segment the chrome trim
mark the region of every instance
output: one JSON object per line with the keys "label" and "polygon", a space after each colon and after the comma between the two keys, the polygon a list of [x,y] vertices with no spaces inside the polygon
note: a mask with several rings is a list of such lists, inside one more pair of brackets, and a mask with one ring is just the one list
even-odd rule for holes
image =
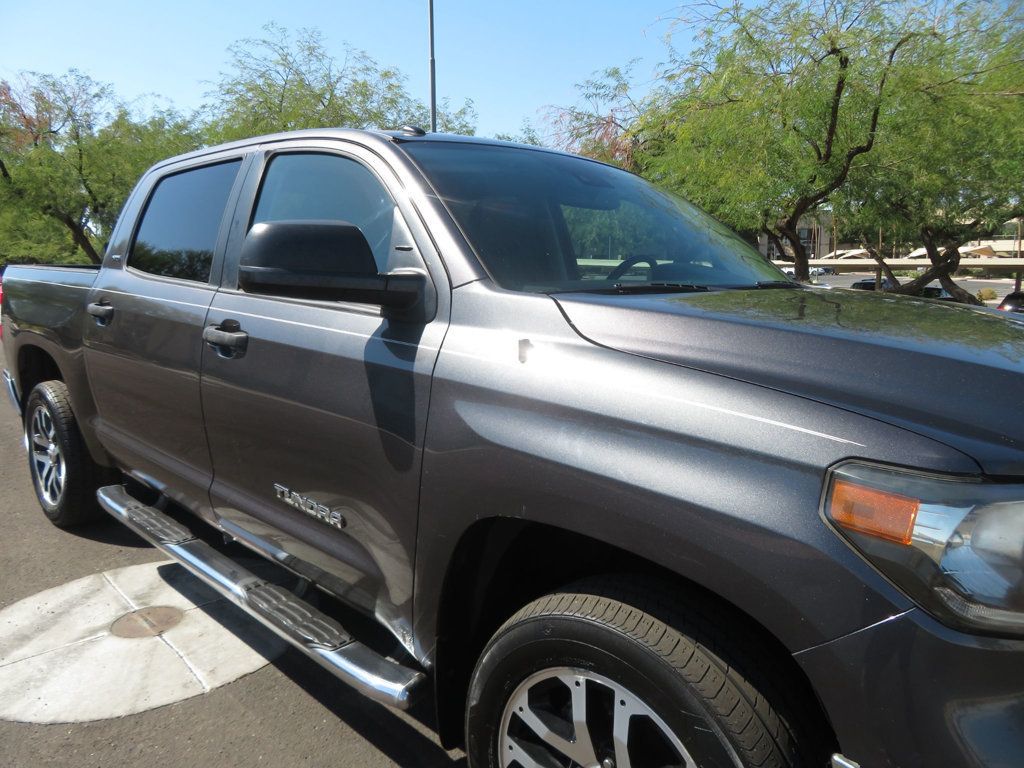
{"label": "chrome trim", "polygon": [[[249,600],[249,591],[267,583],[206,543],[193,537],[185,541],[168,541],[159,534],[160,530],[177,531],[183,527],[159,510],[143,505],[128,494],[123,486],[107,486],[97,490],[97,498],[101,506],[116,519],[174,559],[216,591],[237,605],[248,614],[314,660],[341,680],[373,700],[403,710],[411,704],[413,693],[425,678],[423,673],[403,666],[380,655],[358,642],[350,639],[340,647],[328,648],[316,644],[296,630],[274,622]],[[296,597],[295,601],[311,614],[333,622],[315,608]]]}
{"label": "chrome trim", "polygon": [[860,764],[847,758],[841,754],[836,753],[831,756],[831,768],[860,768]]}
{"label": "chrome trim", "polygon": [[289,569],[289,560],[291,556],[285,551],[264,539],[223,517],[218,518],[216,525],[224,534],[263,557],[276,562]]}
{"label": "chrome trim", "polygon": [[23,411],[16,383],[12,375],[5,369],[2,374],[8,396],[12,405],[21,417],[23,415]]}

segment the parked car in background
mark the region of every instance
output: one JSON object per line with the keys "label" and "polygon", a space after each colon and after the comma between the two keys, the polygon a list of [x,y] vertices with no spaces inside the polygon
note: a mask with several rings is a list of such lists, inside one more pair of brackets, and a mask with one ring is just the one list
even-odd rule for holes
{"label": "parked car in background", "polygon": [[830,267],[821,267],[820,266],[811,268],[809,273],[813,277],[831,275],[837,274],[835,269]]}
{"label": "parked car in background", "polygon": [[999,310],[1018,313],[1024,313],[1024,290],[1017,292],[1013,292],[1007,295],[998,306]]}
{"label": "parked car in background", "polygon": [[922,291],[921,296],[925,298],[947,301],[955,301],[955,298],[946,289],[939,286],[926,286]]}
{"label": "parked car in background", "polygon": [[[945,289],[937,285],[924,286],[920,294],[921,297],[936,300],[951,301],[955,301],[954,297]],[[855,282],[850,286],[852,289],[874,291],[876,283],[874,278],[868,278]],[[895,283],[887,278],[883,278],[882,283],[883,290],[890,290],[897,287]]]}
{"label": "parked car in background", "polygon": [[[865,290],[874,291],[876,286],[876,280],[873,278],[866,278],[855,282],[850,287],[851,289],[860,290]],[[886,290],[896,288],[897,286],[893,281],[888,278],[883,278],[881,282],[882,288]]]}

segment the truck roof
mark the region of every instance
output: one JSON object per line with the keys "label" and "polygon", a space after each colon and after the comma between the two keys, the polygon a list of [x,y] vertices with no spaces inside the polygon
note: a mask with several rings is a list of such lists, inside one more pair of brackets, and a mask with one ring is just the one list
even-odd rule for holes
{"label": "truck roof", "polygon": [[227,150],[301,138],[319,138],[354,141],[364,144],[389,144],[416,141],[496,145],[525,148],[563,155],[572,154],[549,148],[516,143],[492,138],[469,136],[458,134],[419,132],[423,129],[408,127],[398,130],[355,129],[337,127],[304,129],[272,133],[206,147],[162,160],[154,165],[151,170],[157,169],[183,161]]}

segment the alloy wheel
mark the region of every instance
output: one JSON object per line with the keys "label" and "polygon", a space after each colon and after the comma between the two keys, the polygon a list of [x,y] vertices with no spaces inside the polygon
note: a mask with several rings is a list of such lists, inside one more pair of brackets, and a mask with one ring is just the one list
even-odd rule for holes
{"label": "alloy wheel", "polygon": [[527,678],[514,691],[503,711],[499,745],[500,765],[505,768],[696,768],[696,764],[676,736],[650,706],[622,685],[590,671],[565,667],[541,670]]}
{"label": "alloy wheel", "polygon": [[66,465],[59,444],[53,417],[45,407],[39,406],[34,411],[30,420],[29,433],[29,448],[31,452],[31,464],[37,488],[44,501],[51,506],[56,506],[60,500],[66,481]]}

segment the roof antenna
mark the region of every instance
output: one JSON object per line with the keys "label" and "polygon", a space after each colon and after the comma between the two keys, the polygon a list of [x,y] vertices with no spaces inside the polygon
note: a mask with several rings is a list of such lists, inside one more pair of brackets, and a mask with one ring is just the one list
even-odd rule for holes
{"label": "roof antenna", "polygon": [[436,95],[435,72],[434,41],[434,25],[433,0],[428,0],[429,55],[430,106],[430,129],[432,133],[437,133]]}

